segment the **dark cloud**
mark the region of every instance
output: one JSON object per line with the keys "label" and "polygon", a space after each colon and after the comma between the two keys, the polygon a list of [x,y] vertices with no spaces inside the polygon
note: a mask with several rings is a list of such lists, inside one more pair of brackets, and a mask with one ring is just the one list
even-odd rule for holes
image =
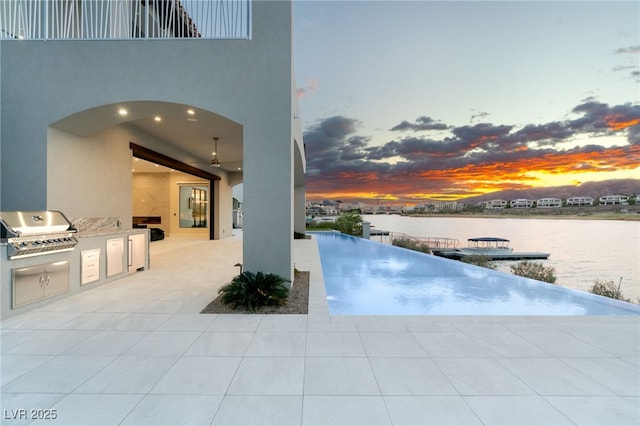
{"label": "dark cloud", "polygon": [[573,131],[592,132],[605,132],[613,130],[617,130],[619,126],[626,129],[625,123],[639,122],[640,118],[640,105],[635,105],[628,103],[611,107],[608,104],[590,100],[575,107],[571,112],[582,114],[582,117],[568,122],[566,126]]}
{"label": "dark cloud", "polygon": [[637,46],[631,46],[623,48],[616,49],[614,52],[616,54],[640,54],[640,45],[635,45]]}
{"label": "dark cloud", "polygon": [[[423,194],[429,190],[442,192],[447,188],[455,188],[483,180],[498,188],[502,183],[529,185],[532,178],[526,173],[533,170],[558,173],[592,170],[612,170],[616,167],[635,168],[640,164],[640,105],[626,104],[611,106],[589,98],[572,109],[577,118],[540,124],[528,124],[522,127],[484,123],[449,128],[449,136],[438,138],[415,136],[390,141],[378,146],[372,146],[370,138],[358,134],[359,121],[348,117],[334,116],[321,120],[303,134],[307,153],[308,193],[349,192]],[[578,136],[587,137],[621,132],[627,136],[628,146],[607,148],[597,145],[578,146],[572,149],[558,148],[558,143],[569,141]],[[429,117],[424,116],[413,124],[434,122]]]}
{"label": "dark cloud", "polygon": [[437,121],[427,116],[421,116],[416,119],[414,123],[411,123],[407,121],[403,121],[399,124],[395,126],[390,129],[392,131],[406,131],[410,130],[415,131],[442,130],[446,130],[451,127],[443,123]]}
{"label": "dark cloud", "polygon": [[477,119],[481,119],[486,117],[490,115],[488,114],[490,113],[484,112],[479,111],[477,112],[471,116],[470,121],[473,121]]}

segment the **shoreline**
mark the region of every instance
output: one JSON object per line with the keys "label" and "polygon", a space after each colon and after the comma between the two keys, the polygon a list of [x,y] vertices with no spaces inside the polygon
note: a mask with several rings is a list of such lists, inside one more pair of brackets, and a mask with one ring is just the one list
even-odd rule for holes
{"label": "shoreline", "polygon": [[498,218],[521,219],[560,219],[583,220],[609,220],[632,221],[640,221],[640,214],[637,212],[624,213],[612,212],[596,212],[592,213],[561,213],[545,214],[535,213],[531,214],[521,213],[479,213],[475,214],[471,213],[459,213],[407,214],[401,215],[408,217],[436,217],[459,218]]}

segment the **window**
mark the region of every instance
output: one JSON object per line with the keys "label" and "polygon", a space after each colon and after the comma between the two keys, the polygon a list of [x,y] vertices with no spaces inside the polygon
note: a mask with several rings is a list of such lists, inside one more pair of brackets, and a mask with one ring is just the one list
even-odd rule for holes
{"label": "window", "polygon": [[180,228],[207,228],[208,201],[207,199],[208,187],[188,185],[181,185],[179,193],[180,201],[179,200],[180,214],[179,224]]}

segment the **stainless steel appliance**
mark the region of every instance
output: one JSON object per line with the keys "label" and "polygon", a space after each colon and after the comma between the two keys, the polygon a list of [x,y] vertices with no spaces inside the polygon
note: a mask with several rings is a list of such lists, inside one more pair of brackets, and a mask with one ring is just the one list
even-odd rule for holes
{"label": "stainless steel appliance", "polygon": [[0,212],[0,242],[7,243],[7,255],[9,259],[16,259],[74,250],[78,242],[73,235],[76,231],[70,222],[62,212],[52,210],[48,211],[24,211]]}

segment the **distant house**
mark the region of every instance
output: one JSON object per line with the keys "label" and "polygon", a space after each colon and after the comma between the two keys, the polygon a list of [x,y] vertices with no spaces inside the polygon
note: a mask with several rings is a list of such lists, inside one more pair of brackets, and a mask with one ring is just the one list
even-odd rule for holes
{"label": "distant house", "polygon": [[594,201],[593,197],[580,196],[578,197],[571,197],[566,200],[567,207],[568,206],[592,206]]}
{"label": "distant house", "polygon": [[538,200],[537,201],[537,207],[540,208],[558,208],[562,207],[562,200],[558,198],[542,198]]}
{"label": "distant house", "polygon": [[600,204],[605,205],[627,205],[629,200],[629,197],[624,195],[607,195],[599,198],[599,200]]}
{"label": "distant house", "polygon": [[511,200],[510,203],[511,208],[529,208],[533,207],[534,203],[534,201],[533,200],[525,199],[514,199],[516,200]]}
{"label": "distant house", "polygon": [[485,201],[484,206],[486,209],[502,209],[506,208],[507,204],[508,204],[507,201],[499,199],[494,200]]}

